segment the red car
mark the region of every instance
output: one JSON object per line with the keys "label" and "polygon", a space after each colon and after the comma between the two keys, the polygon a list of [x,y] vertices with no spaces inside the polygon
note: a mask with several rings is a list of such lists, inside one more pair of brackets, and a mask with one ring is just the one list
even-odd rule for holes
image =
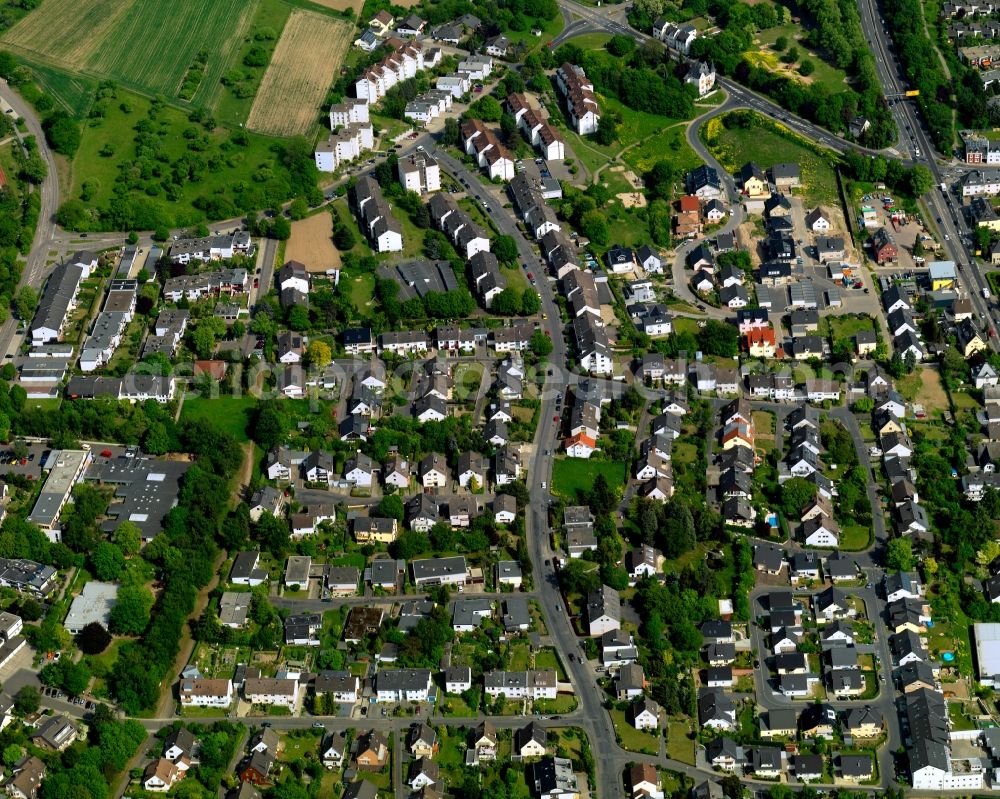
{"label": "red car", "polygon": [[558,415],[554,415],[553,417],[553,421],[554,423],[558,423],[559,419]]}
{"label": "red car", "polygon": [[527,274],[527,278],[530,280],[532,280],[534,279],[533,274],[534,273],[528,272]]}

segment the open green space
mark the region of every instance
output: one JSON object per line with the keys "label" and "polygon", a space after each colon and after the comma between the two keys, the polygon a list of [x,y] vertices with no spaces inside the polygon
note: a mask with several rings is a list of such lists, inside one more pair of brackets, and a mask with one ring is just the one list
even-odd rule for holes
{"label": "open green space", "polygon": [[579,47],[585,50],[594,50],[603,49],[607,43],[611,38],[610,34],[594,33],[590,33],[573,37],[565,42]]}
{"label": "open green space", "polygon": [[726,128],[722,118],[714,118],[702,127],[702,135],[708,147],[728,171],[737,172],[746,162],[753,161],[766,170],[776,163],[796,163],[800,165],[802,186],[796,193],[801,193],[808,205],[822,205],[833,206],[839,203],[835,174],[829,160],[803,144],[793,133],[780,134],[772,127],[772,123],[762,120],[761,124],[746,128],[738,127]]}
{"label": "open green space", "polygon": [[[537,36],[532,33],[532,27],[528,27],[522,31],[509,30],[504,33],[513,44],[523,43],[529,51],[545,46],[561,32],[566,24],[562,14],[557,14],[553,19],[544,21],[544,25],[540,26],[541,35]],[[536,18],[535,23],[542,21]]]}
{"label": "open green space", "polygon": [[590,491],[597,476],[602,473],[611,487],[620,486],[625,483],[626,472],[625,463],[571,458],[561,458],[554,461],[553,466],[552,489],[554,493],[572,499],[576,497],[578,492]]}
{"label": "open green space", "polygon": [[622,158],[640,176],[651,168],[657,161],[664,160],[671,162],[678,175],[699,166],[702,161],[687,142],[686,135],[686,124],[676,124],[672,126],[665,126],[662,130],[647,137],[640,143],[626,151]]}
{"label": "open green space", "polygon": [[857,551],[865,549],[870,545],[872,536],[870,527],[855,524],[844,526],[841,531],[840,545],[840,549],[847,551]]}
{"label": "open green space", "polygon": [[694,741],[688,737],[689,725],[687,721],[672,720],[667,723],[667,737],[666,748],[668,757],[691,765],[695,765],[695,754]]}
{"label": "open green space", "polygon": [[850,338],[862,331],[875,329],[874,322],[869,316],[827,316],[825,320],[829,334],[834,340]]}
{"label": "open green space", "polygon": [[617,710],[610,711],[615,730],[622,747],[629,751],[650,754],[657,754],[659,746],[658,736],[650,733],[638,730],[626,720],[624,711]]}
{"label": "open green space", "polygon": [[[287,183],[273,139],[243,131],[233,134],[221,127],[209,132],[190,123],[187,113],[171,106],[156,103],[142,96],[120,89],[107,96],[102,117],[88,120],[82,127],[80,146],[72,163],[69,197],[83,199],[86,209],[110,207],[124,181],[133,186],[130,219],[114,220],[119,229],[154,227],[160,220],[170,226],[188,226],[213,215],[229,216],[231,211],[239,212],[233,202],[239,196],[239,204],[262,208],[287,195]],[[139,156],[149,157],[152,150],[160,167],[159,177],[134,174]],[[204,197],[223,205],[202,209]],[[86,216],[75,228],[86,229]],[[139,137],[137,125],[146,131]]]}
{"label": "open green space", "polygon": [[[748,52],[747,57],[750,61],[765,66],[772,71],[777,71],[804,84],[820,83],[833,92],[843,90],[847,82],[847,74],[824,59],[822,53],[810,47],[803,34],[803,26],[794,22],[772,27],[760,32],[755,40],[761,49]],[[798,49],[800,57],[790,69],[780,62],[781,53],[773,48],[778,37],[784,37],[789,44],[789,49],[793,46]],[[800,76],[797,68],[806,58],[814,64],[814,71],[807,77]]]}
{"label": "open green space", "polygon": [[205,398],[193,395],[186,395],[181,413],[181,420],[209,419],[217,426],[241,442],[249,441],[247,429],[250,421],[250,415],[256,403],[254,397],[229,397]]}

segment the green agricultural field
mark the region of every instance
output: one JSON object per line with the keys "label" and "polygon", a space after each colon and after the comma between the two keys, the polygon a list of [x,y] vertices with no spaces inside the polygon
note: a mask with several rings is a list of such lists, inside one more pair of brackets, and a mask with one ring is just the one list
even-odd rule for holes
{"label": "green agricultural field", "polygon": [[[115,26],[113,34],[105,38],[88,59],[85,68],[95,74],[111,77],[126,85],[155,94],[175,96],[189,66],[200,51],[208,50],[209,58],[204,78],[194,98],[195,104],[217,85],[231,54],[249,28],[256,3],[252,0],[175,0],[167,4],[160,0],[137,0]],[[169,35],[169,43],[149,37],[150,30]]]}
{"label": "green agricultural field", "polygon": [[[214,91],[235,50],[248,30],[256,7],[256,0],[174,0],[168,3],[157,0],[45,0],[40,6],[7,32],[0,41],[17,55],[42,68],[54,67],[72,76],[80,74],[112,80],[146,94],[176,97],[182,81],[197,52],[207,51],[208,59],[204,77],[194,98],[198,103]],[[64,100],[68,100],[51,75],[39,77]]]}
{"label": "green agricultural field", "polygon": [[598,475],[603,474],[611,488],[623,485],[626,479],[625,463],[574,458],[561,458],[555,460],[553,464],[552,491],[560,495],[572,499],[576,497],[578,491],[589,491]]}

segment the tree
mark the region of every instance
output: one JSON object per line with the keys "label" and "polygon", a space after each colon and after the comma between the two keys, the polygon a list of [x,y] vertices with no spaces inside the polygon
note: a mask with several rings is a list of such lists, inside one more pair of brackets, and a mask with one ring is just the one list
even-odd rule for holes
{"label": "tree", "polygon": [[780,52],[786,49],[788,45],[787,37],[783,36],[777,37],[773,46],[773,49]]}
{"label": "tree", "polygon": [[64,690],[71,696],[78,696],[84,693],[89,685],[92,676],[89,668],[82,662],[74,663],[68,660],[59,661],[62,666],[62,680],[61,684]]}
{"label": "tree", "polygon": [[30,286],[26,285],[20,288],[13,302],[14,311],[17,317],[22,320],[30,320],[37,304],[37,294]]}
{"label": "tree", "polygon": [[910,170],[909,175],[910,191],[916,197],[921,196],[931,190],[934,182],[932,174],[928,168],[922,164],[918,164]]}
{"label": "tree", "polygon": [[912,543],[909,538],[902,537],[891,539],[886,546],[886,565],[889,569],[901,571],[908,571],[913,569],[914,565],[914,558],[912,548]]}
{"label": "tree", "polygon": [[310,365],[321,367],[325,366],[332,360],[332,352],[330,346],[322,340],[314,340],[309,344],[306,354],[306,359]]}
{"label": "tree", "polygon": [[24,756],[24,748],[16,744],[11,744],[3,749],[3,761],[6,766],[11,767],[15,766]]}
{"label": "tree", "polygon": [[347,251],[352,249],[356,242],[356,237],[354,231],[347,225],[339,224],[334,227],[334,232],[333,236],[335,246],[342,251]]}
{"label": "tree", "polygon": [[266,450],[270,450],[284,441],[288,431],[289,420],[274,401],[260,404],[253,427],[254,439]]}
{"label": "tree", "polygon": [[522,315],[528,316],[533,315],[539,312],[541,305],[540,297],[537,292],[528,287],[521,295],[521,306],[520,311]]}
{"label": "tree", "polygon": [[372,510],[372,515],[376,517],[396,519],[398,522],[402,523],[405,513],[405,509],[402,501],[400,497],[396,495],[388,495],[383,497],[377,505]]}
{"label": "tree", "polygon": [[598,246],[604,246],[608,244],[610,235],[609,228],[606,218],[600,211],[592,210],[583,215],[580,221],[580,228],[582,233],[594,244]]}
{"label": "tree", "polygon": [[467,116],[474,119],[479,119],[486,122],[499,122],[502,116],[503,112],[502,108],[498,100],[489,95],[485,95],[473,103],[469,108],[467,112]]}
{"label": "tree", "polygon": [[553,349],[553,345],[551,339],[541,330],[535,330],[530,339],[530,346],[533,353],[540,358],[543,358],[551,353]]}
{"label": "tree", "polygon": [[40,694],[37,688],[29,685],[21,688],[15,698],[15,708],[20,715],[26,716],[38,711],[40,704]]}
{"label": "tree", "polygon": [[500,315],[515,315],[520,313],[522,305],[521,294],[515,287],[507,287],[500,292],[492,301],[490,305],[490,310],[494,313]]}
{"label": "tree", "polygon": [[141,532],[135,523],[125,520],[119,524],[112,534],[112,540],[120,549],[125,556],[132,556],[138,553],[141,547]]}
{"label": "tree", "polygon": [[66,112],[58,111],[47,117],[43,124],[46,139],[50,145],[56,152],[70,157],[74,155],[80,145],[81,135],[80,127]]}
{"label": "tree", "polygon": [[799,66],[799,73],[803,76],[810,76],[815,70],[815,65],[813,61],[809,59],[804,59]]}
{"label": "tree", "polygon": [[808,503],[816,497],[816,486],[803,478],[794,477],[781,485],[782,509],[786,516],[793,518],[800,518],[801,513]]}
{"label": "tree", "polygon": [[676,174],[672,163],[666,160],[661,160],[656,162],[650,170],[644,174],[643,179],[651,198],[671,199],[673,195],[673,190]]}
{"label": "tree", "polygon": [[141,634],[149,624],[151,610],[153,605],[153,597],[150,591],[141,585],[124,585],[119,590],[116,603],[110,614],[110,625],[112,631],[120,634],[135,635]]}
{"label": "tree", "polygon": [[491,241],[491,251],[501,263],[512,263],[516,262],[518,255],[517,245],[513,237],[505,234],[494,236]]}
{"label": "tree", "polygon": [[294,305],[289,311],[287,319],[288,326],[293,330],[300,332],[308,329],[310,325],[309,311],[304,306],[300,305]]}
{"label": "tree", "polygon": [[390,546],[390,551],[398,558],[409,560],[416,556],[424,553],[429,550],[429,542],[426,535],[415,531],[406,531],[399,536]]}
{"label": "tree", "polygon": [[615,56],[622,57],[631,53],[635,48],[635,41],[631,37],[620,34],[616,34],[609,40],[605,46],[608,52]]}
{"label": "tree", "polygon": [[85,655],[97,655],[104,651],[110,644],[112,640],[111,636],[99,622],[91,622],[82,629],[76,637],[76,644]]}
{"label": "tree", "polygon": [[121,550],[113,543],[103,541],[97,545],[90,557],[91,568],[98,579],[105,582],[113,582],[119,580],[125,565],[125,560]]}

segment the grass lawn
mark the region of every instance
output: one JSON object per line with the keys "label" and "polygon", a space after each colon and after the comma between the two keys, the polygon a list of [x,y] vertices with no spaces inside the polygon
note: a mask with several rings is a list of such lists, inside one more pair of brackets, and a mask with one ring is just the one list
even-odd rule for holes
{"label": "grass lawn", "polygon": [[851,551],[857,551],[867,548],[871,542],[871,532],[870,528],[860,525],[849,525],[842,528],[840,543],[840,549]]}
{"label": "grass lawn", "polygon": [[966,712],[964,703],[960,702],[950,702],[948,705],[949,717],[951,721],[953,730],[963,731],[975,729],[975,723]]}
{"label": "grass lawn", "polygon": [[441,706],[443,715],[448,717],[465,718],[473,717],[477,714],[478,710],[470,707],[460,696],[449,694],[443,696]]}
{"label": "grass lawn", "polygon": [[720,117],[710,120],[702,129],[702,134],[713,153],[728,171],[735,172],[746,162],[753,160],[762,168],[767,169],[776,163],[793,162],[800,164],[803,189],[798,190],[804,197],[807,205],[823,204],[829,206],[835,206],[839,204],[835,175],[829,161],[793,138],[795,134],[781,135],[770,127],[771,122],[750,128],[725,128]]}
{"label": "grass lawn", "polygon": [[560,714],[574,712],[577,708],[579,703],[577,698],[574,694],[560,693],[555,700],[545,699],[535,701],[533,707],[542,714]]}
{"label": "grass lawn", "polygon": [[595,50],[604,49],[607,43],[611,38],[610,34],[592,33],[574,37],[566,41],[567,44],[571,44],[579,47],[584,50]]}
{"label": "grass lawn", "polygon": [[688,442],[679,442],[674,444],[673,453],[673,460],[678,463],[693,463],[697,458],[697,446]]}
{"label": "grass lawn", "polygon": [[346,270],[341,273],[341,285],[347,285],[353,307],[360,313],[366,310],[373,300],[376,281],[375,275],[369,271],[358,274],[354,274]]}
{"label": "grass lawn", "polygon": [[558,656],[554,649],[547,647],[542,649],[535,655],[535,670],[544,670],[551,669],[555,670],[559,679],[566,680],[566,675]]}
{"label": "grass lawn", "polygon": [[687,721],[672,720],[667,723],[667,737],[666,748],[668,757],[691,765],[695,765],[695,754],[694,741],[688,737],[689,731],[689,725]]}
{"label": "grass lawn", "polygon": [[559,458],[554,461],[553,467],[552,488],[553,492],[574,500],[579,490],[585,492],[590,490],[597,475],[603,474],[611,487],[624,485],[626,476],[626,464],[617,462],[590,460],[571,458]]}
{"label": "grass lawn", "polygon": [[510,646],[507,668],[510,671],[523,671],[528,669],[530,657],[530,649],[528,643],[518,643]]}
{"label": "grass lawn", "polygon": [[[553,19],[546,21],[541,26],[542,36],[534,36],[531,31],[535,24],[528,25],[524,31],[506,31],[505,34],[512,43],[524,42],[529,52],[546,45],[562,32],[565,24],[562,14],[557,14]],[[535,19],[534,23],[538,23],[542,21]]]}
{"label": "grass lawn", "polygon": [[[601,95],[600,100],[603,107],[617,111],[622,119],[618,131],[618,140],[610,146],[599,145],[590,138],[581,137],[566,125],[562,108],[550,108],[552,122],[558,127],[572,150],[574,156],[585,166],[591,175],[599,168],[615,160],[623,150],[633,144],[662,134],[663,130],[683,121],[631,109],[612,97]],[[690,149],[683,155],[687,160],[693,159],[693,164],[701,163]],[[670,158],[669,152],[664,151],[658,158]],[[676,127],[681,139],[683,139],[683,127]]]}
{"label": "grass lawn", "polygon": [[835,340],[840,339],[850,338],[860,331],[875,329],[873,320],[869,317],[865,316],[830,316],[825,319],[831,337]]}
{"label": "grass lawn", "polygon": [[960,674],[968,676],[973,673],[973,667],[969,633],[971,621],[960,609],[954,618],[947,618],[934,607],[933,617],[934,624],[926,634],[929,653],[936,659],[940,660],[941,653],[948,651],[952,652],[955,657],[954,663]]}
{"label": "grass lawn", "polygon": [[920,391],[922,386],[921,376],[917,371],[912,374],[904,376],[896,380],[896,388],[900,393],[908,402],[912,402],[916,397]]}
{"label": "grass lawn", "polygon": [[302,730],[293,735],[284,735],[284,748],[280,750],[278,760],[289,763],[302,760],[307,752],[318,752],[323,735],[322,731],[306,731]]}
{"label": "grass lawn", "polygon": [[701,329],[698,324],[697,320],[685,317],[674,318],[674,329],[676,333],[682,333],[686,332],[691,334],[697,336]]}
{"label": "grass lawn", "polygon": [[245,442],[249,440],[247,429],[249,422],[249,416],[256,403],[255,399],[249,396],[239,397],[222,397],[207,399],[194,395],[186,395],[181,413],[181,420],[190,419],[207,419],[212,421],[221,429],[230,434],[240,442]]}
{"label": "grass lawn", "polygon": [[637,730],[626,721],[624,711],[611,710],[611,717],[618,737],[623,748],[629,751],[657,754],[659,745],[658,736],[653,734]]}
{"label": "grass lawn", "polygon": [[966,392],[962,391],[953,391],[951,394],[952,401],[957,409],[977,409],[979,405],[978,401],[972,396]]}

